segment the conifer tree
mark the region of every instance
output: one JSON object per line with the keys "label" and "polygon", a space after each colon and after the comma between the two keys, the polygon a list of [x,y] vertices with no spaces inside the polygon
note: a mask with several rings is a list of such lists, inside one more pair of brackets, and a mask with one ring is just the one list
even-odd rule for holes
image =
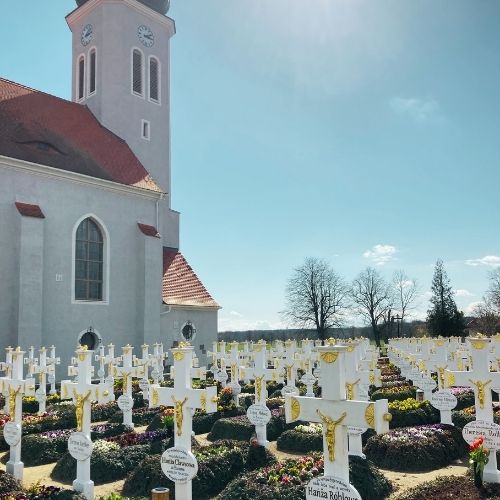
{"label": "conifer tree", "polygon": [[431,307],[428,311],[427,318],[427,323],[428,329],[432,335],[436,336],[440,335],[446,337],[463,334],[464,320],[462,311],[458,311],[450,281],[444,268],[443,262],[439,259],[436,263],[432,284],[432,288]]}

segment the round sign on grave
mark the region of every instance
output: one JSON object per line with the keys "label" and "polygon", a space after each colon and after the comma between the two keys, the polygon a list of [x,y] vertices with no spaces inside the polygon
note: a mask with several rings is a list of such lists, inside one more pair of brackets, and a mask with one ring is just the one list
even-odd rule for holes
{"label": "round sign on grave", "polygon": [[142,392],[148,392],[149,388],[149,382],[146,380],[141,380],[139,383],[139,387]]}
{"label": "round sign on grave", "polygon": [[45,393],[39,388],[35,391],[35,398],[38,403],[41,403],[46,402],[47,398]]}
{"label": "round sign on grave", "polygon": [[198,463],[196,457],[191,452],[179,447],[173,447],[166,450],[161,457],[161,467],[164,474],[172,481],[178,483],[185,483],[191,480],[196,476],[198,469]]}
{"label": "round sign on grave", "polygon": [[485,437],[484,446],[489,449],[500,450],[500,425],[494,423],[481,420],[475,420],[465,425],[462,431],[463,438],[468,444],[472,444],[474,440],[481,436]]}
{"label": "round sign on grave", "polygon": [[262,404],[252,404],[247,410],[247,417],[252,424],[258,426],[267,425],[271,418],[271,412],[267,406]]}
{"label": "round sign on grave", "polygon": [[216,374],[215,379],[218,381],[223,383],[227,381],[228,380],[228,376],[226,372],[222,370],[219,370]]}
{"label": "round sign on grave", "polygon": [[306,500],[330,499],[349,500],[362,500],[361,496],[353,486],[338,477],[332,476],[321,476],[313,479],[306,485]]}
{"label": "round sign on grave", "polygon": [[110,376],[109,376],[105,378],[105,384],[111,386],[115,385],[114,384],[114,377]]}
{"label": "round sign on grave", "polygon": [[303,384],[307,385],[311,385],[315,383],[316,381],[316,377],[315,377],[311,374],[307,373],[305,374],[304,374],[300,380]]}
{"label": "round sign on grave", "polygon": [[3,435],[6,442],[9,446],[16,446],[20,442],[22,434],[21,425],[17,423],[11,421],[6,423],[3,429]]}
{"label": "round sign on grave", "polygon": [[154,379],[158,378],[160,376],[160,372],[156,369],[153,369],[151,373],[151,377]]}
{"label": "round sign on grave", "polygon": [[122,395],[118,398],[117,402],[119,409],[123,411],[128,411],[132,410],[133,406],[133,398],[127,395]]}
{"label": "round sign on grave", "polygon": [[104,377],[105,373],[104,369],[100,368],[97,372],[97,376],[100,377]]}
{"label": "round sign on grave", "polygon": [[87,459],[91,456],[93,448],[93,444],[90,438],[81,432],[75,432],[70,435],[68,442],[68,450],[72,457],[79,461],[83,461]]}
{"label": "round sign on grave", "polygon": [[53,384],[55,381],[55,376],[51,374],[49,375],[48,375],[47,379],[49,384]]}
{"label": "round sign on grave", "polygon": [[431,403],[433,407],[439,410],[450,410],[454,409],[457,405],[457,398],[448,390],[440,390],[432,394],[431,399]]}
{"label": "round sign on grave", "polygon": [[424,377],[419,383],[419,388],[425,391],[430,391],[434,390],[437,386],[437,384],[434,379],[428,377]]}
{"label": "round sign on grave", "polygon": [[238,382],[234,382],[230,384],[230,388],[231,388],[234,395],[237,395],[241,393],[241,386]]}
{"label": "round sign on grave", "polygon": [[297,387],[289,385],[285,385],[281,390],[281,392],[282,396],[291,395],[298,395],[299,393],[299,391]]}

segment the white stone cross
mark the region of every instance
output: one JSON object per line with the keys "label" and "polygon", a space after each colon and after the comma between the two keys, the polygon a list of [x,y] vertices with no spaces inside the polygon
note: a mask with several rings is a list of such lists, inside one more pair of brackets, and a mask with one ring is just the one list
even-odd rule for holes
{"label": "white stone cross", "polygon": [[10,377],[2,377],[0,380],[2,393],[5,397],[10,421],[4,427],[4,438],[10,446],[10,453],[9,460],[6,465],[6,471],[22,482],[23,476],[24,465],[21,459],[22,414],[22,400],[23,396],[33,396],[35,392],[35,383],[34,379],[23,379],[23,356],[25,353],[18,348],[10,351],[11,357],[10,363],[12,368]]}
{"label": "white stone cross", "polygon": [[[282,391],[282,395],[289,394],[299,394],[299,391],[296,385],[297,373],[297,369],[299,366],[300,362],[298,358],[297,346],[296,341],[288,339],[285,343],[285,357],[283,361],[283,366],[285,370],[286,378],[286,384]],[[279,366],[281,367],[281,363]]]}
{"label": "white stone cross", "polygon": [[49,367],[47,365],[47,353],[46,348],[42,346],[39,352],[39,361],[35,363],[32,368],[32,374],[34,375],[38,374],[39,378],[39,386],[35,393],[35,397],[39,405],[38,414],[41,415],[45,412],[46,408],[46,402],[47,398],[46,391],[47,379],[47,375],[49,371]]}
{"label": "white stone cross", "polygon": [[347,347],[336,345],[330,346],[318,347],[323,382],[322,389],[322,398],[313,398],[297,396],[285,396],[285,404],[286,422],[300,421],[323,423],[324,469],[324,476],[334,476],[348,483],[349,479],[348,448],[347,443],[347,426],[374,428],[378,434],[388,432],[391,416],[388,412],[388,400],[379,400],[375,402],[350,401],[346,400],[346,393],[344,363],[344,358]]}
{"label": "white stone cross", "polygon": [[46,361],[48,368],[48,381],[50,385],[50,389],[49,394],[57,394],[56,387],[56,366],[60,364],[60,358],[56,356],[56,349],[54,345],[50,346],[50,355]]}
{"label": "white stone cross", "polygon": [[154,384],[158,384],[164,380],[164,361],[167,357],[167,354],[164,352],[162,343],[154,343],[153,346],[153,352],[151,355],[152,362],[151,364],[152,368],[151,375]]}
{"label": "white stone cross", "polygon": [[[207,413],[213,413],[217,411],[217,386],[211,386],[204,389],[193,389],[191,385],[191,371],[194,348],[186,343],[181,343],[180,347],[172,349],[174,364],[175,375],[173,388],[162,387],[153,383],[150,388],[149,408],[153,408],[161,405],[174,408],[174,448],[166,451],[162,457],[162,469],[164,464],[168,465],[169,457],[184,453],[188,458],[187,462],[197,461],[191,453],[192,421],[192,412],[198,408]],[[176,498],[187,500],[192,500],[192,487],[191,478],[185,482],[176,482]]]}
{"label": "white stone cross", "polygon": [[255,381],[255,403],[248,408],[247,415],[251,423],[255,425],[257,440],[259,445],[268,447],[269,443],[267,439],[267,422],[271,419],[271,414],[266,405],[267,395],[267,391],[266,382],[272,380],[282,384],[283,380],[282,374],[280,369],[267,369],[266,342],[262,340],[253,345],[254,367],[242,369],[240,373],[243,378],[247,377]]}
{"label": "white stone cross", "polygon": [[314,384],[317,380],[313,373],[313,369],[317,360],[317,353],[313,352],[314,342],[308,339],[302,340],[302,350],[300,358],[301,367],[305,372],[300,381],[306,385],[306,396],[310,397],[314,397]]}
{"label": "white stone cross", "polygon": [[[500,372],[490,372],[488,359],[489,355],[490,338],[477,337],[473,338],[468,338],[470,353],[472,360],[472,370],[468,371],[459,371],[445,370],[445,387],[460,386],[473,387],[475,398],[476,420],[480,420],[488,422],[493,422],[493,417],[492,396],[491,392],[493,387],[500,387]],[[497,468],[496,450],[490,450],[489,460],[484,469],[483,477],[485,481],[499,483],[500,481],[500,473]]]}
{"label": "white stone cross", "polygon": [[[6,358],[5,362],[0,362],[0,371],[5,372],[5,377],[11,379],[13,366],[12,361],[12,354],[14,350],[10,345],[5,349],[6,353]],[[1,413],[7,414],[9,413],[8,408],[9,407],[8,403],[8,399],[6,397],[4,407]]]}
{"label": "white stone cross", "polygon": [[[78,381],[62,380],[61,385],[61,399],[72,399],[75,406],[76,422],[76,432],[72,433],[68,441],[68,448],[72,456],[77,459],[77,476],[73,483],[73,489],[83,494],[90,500],[94,499],[94,484],[90,477],[90,457],[92,450],[92,444],[90,435],[91,415],[91,403],[95,401],[99,403],[106,403],[114,399],[112,386],[105,384],[91,384],[93,351],[87,350],[87,346],[80,346],[76,352],[76,370],[78,377]],[[72,376],[75,372],[75,367],[69,366],[68,371]]]}
{"label": "white stone cross", "polygon": [[38,361],[35,356],[35,350],[34,346],[30,346],[28,350],[28,357],[24,358],[24,364],[28,366],[27,377],[33,377],[35,373],[34,369]]}
{"label": "white stone cross", "polygon": [[133,429],[134,425],[132,419],[132,411],[134,402],[132,395],[132,386],[133,378],[144,378],[144,366],[134,366],[133,347],[128,344],[122,348],[122,357],[121,355],[122,366],[115,366],[114,374],[122,377],[123,383],[122,390],[122,394],[117,401],[119,407],[123,414],[123,423],[128,429]]}

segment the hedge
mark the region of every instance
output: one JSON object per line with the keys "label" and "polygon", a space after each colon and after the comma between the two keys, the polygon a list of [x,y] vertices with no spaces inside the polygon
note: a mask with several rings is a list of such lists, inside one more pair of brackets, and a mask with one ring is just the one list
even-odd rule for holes
{"label": "hedge", "polygon": [[413,386],[408,385],[404,386],[378,389],[371,393],[371,400],[374,401],[381,399],[388,399],[388,401],[404,400],[410,398],[415,398],[417,388]]}
{"label": "hedge", "polygon": [[[452,411],[452,421],[457,427],[462,428],[468,423],[476,420],[475,410],[475,406],[471,406],[458,411]],[[494,407],[493,419],[495,423],[500,424],[500,408],[497,406]]]}
{"label": "hedge", "polygon": [[389,404],[389,411],[392,415],[392,419],[390,422],[390,429],[419,425],[432,424],[440,422],[440,413],[431,405],[429,401],[423,401],[421,402],[411,398],[407,398],[409,399],[392,401]]}
{"label": "hedge", "polygon": [[441,424],[413,427],[392,430],[385,434],[372,436],[368,441],[363,451],[369,460],[373,461],[379,467],[396,471],[425,471],[437,469],[447,465],[453,461],[466,455],[468,447],[462,437],[460,430],[453,426]]}
{"label": "hedge", "polygon": [[[230,483],[216,499],[221,500],[305,500],[305,486],[313,476],[321,474],[324,470],[316,468],[314,473],[308,471],[300,477],[296,475],[289,480],[288,476],[286,482],[276,481],[274,471],[282,470],[284,465],[291,472],[297,469],[294,464],[299,464],[312,457],[304,457],[297,460],[288,460],[281,462],[276,468],[272,467],[265,472],[257,471],[246,474]],[[349,456],[349,476],[350,482],[358,491],[364,500],[382,500],[388,497],[393,488],[390,482],[368,461],[357,457]],[[319,455],[313,455],[318,462],[323,460]],[[266,473],[269,474],[270,479],[265,478]]]}
{"label": "hedge", "polygon": [[277,440],[277,449],[281,451],[305,453],[309,453],[315,451],[323,451],[323,433],[310,433],[300,432],[293,430],[287,430],[280,435]]}

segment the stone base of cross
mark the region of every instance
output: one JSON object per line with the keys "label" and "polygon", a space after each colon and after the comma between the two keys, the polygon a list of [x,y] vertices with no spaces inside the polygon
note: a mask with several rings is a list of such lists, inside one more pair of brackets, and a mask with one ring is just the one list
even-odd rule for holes
{"label": "stone base of cross", "polygon": [[304,421],[322,423],[323,427],[324,469],[324,476],[334,476],[348,483],[349,479],[348,446],[348,426],[371,428],[375,429],[378,434],[388,432],[391,416],[388,412],[388,400],[380,400],[373,402],[350,401],[346,400],[346,394],[344,364],[345,346],[336,345],[317,348],[320,358],[320,366],[323,380],[322,389],[322,398],[314,398],[295,396],[285,396],[285,411],[287,423],[299,420]]}

